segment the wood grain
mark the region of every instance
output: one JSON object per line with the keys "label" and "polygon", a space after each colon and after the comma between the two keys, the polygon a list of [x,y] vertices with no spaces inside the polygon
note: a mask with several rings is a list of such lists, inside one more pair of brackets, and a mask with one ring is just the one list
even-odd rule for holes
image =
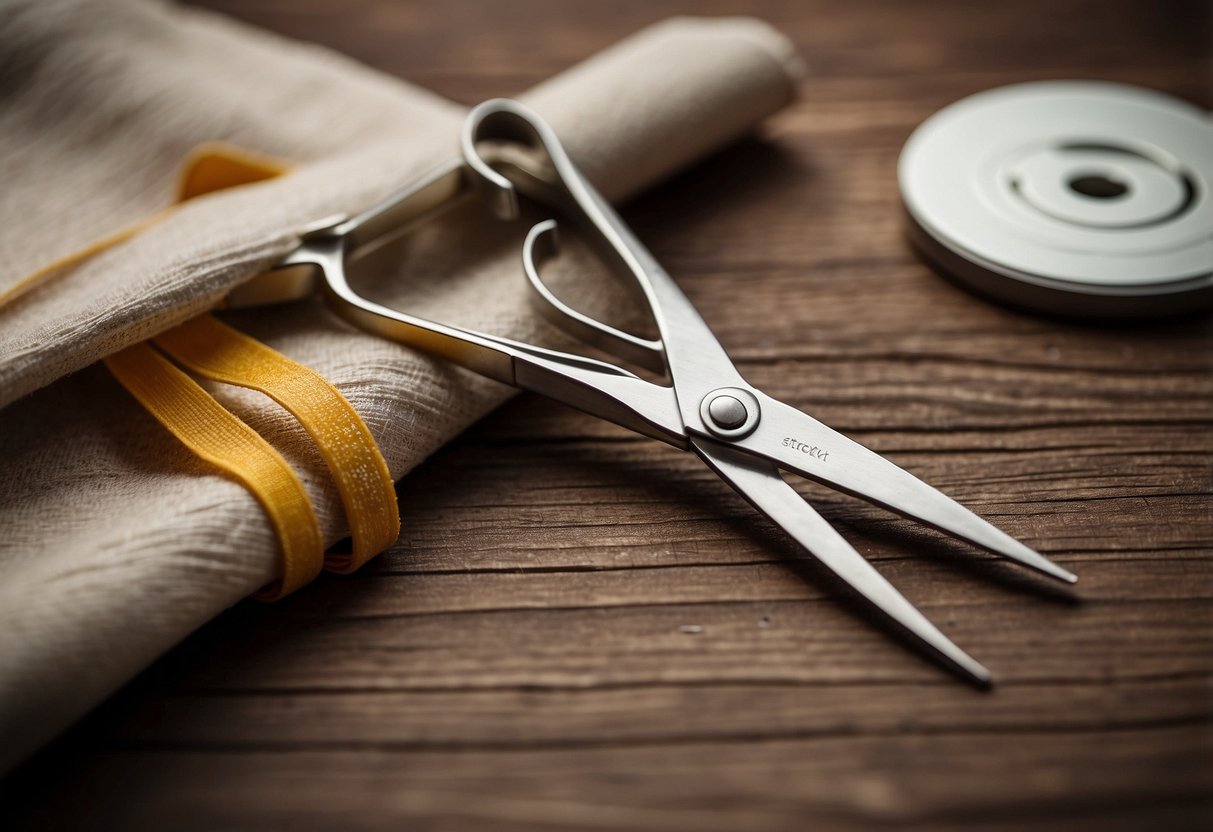
{"label": "wood grain", "polygon": [[[802,102],[743,142],[628,206],[626,216],[697,304],[751,381],[887,455],[1081,575],[1071,593],[841,494],[797,485],[923,612],[996,673],[993,692],[973,691],[920,657],[691,457],[534,398],[514,400],[400,484],[406,537],[360,575],[324,578],[283,605],[237,607],[193,637],[3,785],[2,815],[27,828],[606,829],[783,830],[824,829],[1209,829],[1213,820],[1213,324],[1208,317],[1104,328],[1029,316],[988,304],[935,277],[906,247],[893,172],[907,134],[936,108],[981,89],[1031,79],[1082,77],[1140,83],[1211,106],[1210,6],[1199,3],[768,2],[744,6],[791,34],[813,67]],[[736,13],[724,2],[521,3],[260,2],[210,4],[294,37],[316,40],[464,103],[524,89],[642,26],[674,13]]]}

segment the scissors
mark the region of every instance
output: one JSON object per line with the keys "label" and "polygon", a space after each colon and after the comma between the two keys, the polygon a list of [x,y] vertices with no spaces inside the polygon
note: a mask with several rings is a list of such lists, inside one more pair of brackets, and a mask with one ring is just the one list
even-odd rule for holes
{"label": "scissors", "polygon": [[[540,117],[515,101],[498,98],[476,106],[463,123],[460,154],[364,213],[315,228],[274,269],[229,294],[228,308],[302,298],[318,289],[341,317],[364,330],[414,347],[515,387],[545,395],[595,416],[698,455],[709,468],[859,594],[912,635],[936,659],[979,686],[990,684],[990,672],[957,646],[911,604],[781,477],[780,468],[864,499],[1062,581],[1073,584],[1077,577],[901,468],[808,415],[763,393],[746,382],[683,292],[569,158],[553,130]],[[659,337],[646,339],[601,322],[566,305],[541,278],[541,266],[557,253],[557,220],[547,219],[531,227],[522,246],[522,268],[541,311],[580,339],[664,377],[654,382],[613,363],[426,320],[376,303],[356,292],[348,278],[369,255],[474,194],[500,219],[517,219],[523,198],[574,222],[602,259],[629,282],[651,313]]]}

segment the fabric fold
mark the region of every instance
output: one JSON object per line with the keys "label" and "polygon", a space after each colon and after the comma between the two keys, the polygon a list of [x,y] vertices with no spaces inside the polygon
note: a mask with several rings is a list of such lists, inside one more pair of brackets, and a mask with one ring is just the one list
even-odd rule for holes
{"label": "fabric fold", "polygon": [[[454,152],[463,108],[320,48],[291,42],[207,13],[130,1],[109,3],[15,2],[0,33],[0,154],[7,190],[0,206],[1,290],[45,263],[165,207],[182,157],[203,141],[225,141],[297,164],[290,176],[192,200],[164,220],[0,309],[0,429],[0,726],[0,770],[10,767],[203,622],[272,578],[277,546],[260,508],[247,492],[193,460],[94,362],[209,309],[227,291],[288,251],[309,223],[371,204]],[[521,96],[556,127],[575,159],[610,199],[621,200],[739,136],[792,99],[800,69],[788,42],[760,21],[677,19],[652,27]],[[512,391],[344,325],[316,301],[227,316],[225,320],[328,378],[360,413],[397,479],[507,397]],[[518,265],[521,226],[491,224],[471,206],[420,232],[398,265],[362,288],[382,302],[522,340],[554,337],[530,309]],[[301,475],[329,544],[345,535],[345,517],[322,458],[298,423],[261,393],[212,384],[211,392],[274,445]],[[583,308],[608,305],[610,289],[585,279]]]}

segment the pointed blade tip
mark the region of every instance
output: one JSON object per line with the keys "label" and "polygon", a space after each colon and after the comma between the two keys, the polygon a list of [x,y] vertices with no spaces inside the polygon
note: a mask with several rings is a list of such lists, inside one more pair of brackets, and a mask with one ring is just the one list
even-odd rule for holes
{"label": "pointed blade tip", "polygon": [[1019,544],[1021,551],[1017,553],[1003,549],[994,549],[995,552],[1016,561],[1041,573],[1069,584],[1075,584],[1078,579],[1076,575],[1030,547]]}
{"label": "pointed blade tip", "polygon": [[988,669],[967,654],[960,651],[960,656],[949,656],[950,660],[961,673],[971,682],[980,688],[987,689],[992,687],[992,675]]}
{"label": "pointed blade tip", "polygon": [[1052,577],[1072,585],[1077,583],[1078,579],[1077,575],[1047,559],[1044,559],[1050,568],[1043,571]]}

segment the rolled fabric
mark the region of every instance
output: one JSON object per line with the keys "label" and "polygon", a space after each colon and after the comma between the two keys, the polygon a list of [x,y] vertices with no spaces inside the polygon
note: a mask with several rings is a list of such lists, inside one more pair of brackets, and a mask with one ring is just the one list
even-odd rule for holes
{"label": "rolled fabric", "polygon": [[[274,577],[277,543],[253,496],[188,455],[98,366],[96,360],[209,309],[233,286],[257,274],[297,243],[299,231],[322,218],[364,209],[456,151],[462,108],[317,47],[294,43],[207,13],[143,3],[9,3],[0,37],[0,156],[5,162],[5,198],[0,204],[1,292],[30,271],[166,206],[176,170],[191,147],[221,139],[298,165],[289,176],[194,199],[138,235],[31,290],[0,310],[0,423],[0,734],[0,772],[10,767],[191,631]],[[621,199],[741,135],[792,99],[801,66],[787,40],[755,19],[679,19],[653,26],[520,97],[554,125],[575,160],[610,199]],[[230,317],[230,322],[330,379],[366,421],[397,479],[513,391],[345,325],[314,300]],[[402,263],[361,288],[391,306],[524,341],[552,335],[530,310],[520,269],[520,226],[493,223],[471,205],[418,232]],[[223,388],[215,394],[277,447],[296,469],[313,499],[328,544],[343,537],[346,522],[323,462],[299,424],[257,394]],[[579,306],[603,309],[610,289],[586,278]]]}

